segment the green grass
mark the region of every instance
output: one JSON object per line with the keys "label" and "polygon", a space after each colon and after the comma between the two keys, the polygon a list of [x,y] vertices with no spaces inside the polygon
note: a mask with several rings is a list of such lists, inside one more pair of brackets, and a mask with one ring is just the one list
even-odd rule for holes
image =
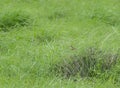
{"label": "green grass", "polygon": [[[61,74],[50,70],[56,64],[61,64],[65,61],[69,61],[68,59],[73,56],[79,55],[89,56],[84,51],[90,47],[92,47],[105,52],[100,57],[104,56],[107,53],[117,54],[120,55],[119,48],[120,50],[120,10],[119,6],[120,6],[119,0],[71,0],[73,1],[67,0],[4,0],[0,0],[0,88],[119,88],[120,78],[120,65],[119,56],[115,65],[110,70],[105,73],[101,73],[99,77],[88,78],[84,78],[79,75],[76,75],[68,79],[60,76],[55,76]],[[109,74],[109,78],[107,80],[106,78]]]}

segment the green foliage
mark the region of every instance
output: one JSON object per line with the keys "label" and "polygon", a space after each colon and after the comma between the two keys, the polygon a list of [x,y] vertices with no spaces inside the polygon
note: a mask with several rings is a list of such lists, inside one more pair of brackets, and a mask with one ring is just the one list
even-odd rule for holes
{"label": "green foliage", "polygon": [[0,16],[0,29],[5,32],[8,31],[9,31],[10,28],[14,28],[20,26],[27,26],[30,22],[29,23],[30,19],[30,16],[24,12],[20,11],[9,11],[7,12],[1,13]]}

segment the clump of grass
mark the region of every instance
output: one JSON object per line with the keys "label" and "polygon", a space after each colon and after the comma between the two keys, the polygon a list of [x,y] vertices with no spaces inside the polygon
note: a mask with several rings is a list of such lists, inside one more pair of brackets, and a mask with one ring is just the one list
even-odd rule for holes
{"label": "clump of grass", "polygon": [[20,11],[9,11],[7,12],[1,13],[0,18],[0,30],[4,31],[5,32],[10,31],[11,28],[14,28],[20,26],[27,26],[30,22],[30,17],[26,12]]}
{"label": "clump of grass", "polygon": [[117,54],[107,53],[103,52],[103,51],[92,48],[89,48],[89,50],[88,48],[84,54],[81,54],[72,56],[68,59],[58,63],[54,65],[53,70],[54,72],[55,70],[56,74],[58,74],[62,76],[62,77],[69,78],[73,76],[80,75],[78,76],[85,77],[99,77],[103,74],[110,71],[112,67],[113,68],[116,65],[118,57],[118,55]]}
{"label": "clump of grass", "polygon": [[96,9],[91,17],[93,19],[95,19],[107,24],[110,25],[114,26],[119,24],[120,22],[119,15],[116,13],[106,11],[101,9],[97,9],[97,11]]}
{"label": "clump of grass", "polygon": [[39,44],[42,43],[52,42],[57,38],[58,38],[60,34],[56,31],[54,30],[45,29],[41,29],[39,32],[34,34],[35,41]]}
{"label": "clump of grass", "polygon": [[36,37],[36,41],[38,41],[38,43],[49,42],[54,40],[54,36],[52,35],[37,35]]}
{"label": "clump of grass", "polygon": [[52,15],[48,16],[48,19],[52,20],[56,20],[61,19],[67,17],[65,13],[66,12],[60,11],[55,11]]}
{"label": "clump of grass", "polygon": [[9,50],[7,48],[4,44],[4,47],[3,45],[0,40],[0,54],[5,53]]}

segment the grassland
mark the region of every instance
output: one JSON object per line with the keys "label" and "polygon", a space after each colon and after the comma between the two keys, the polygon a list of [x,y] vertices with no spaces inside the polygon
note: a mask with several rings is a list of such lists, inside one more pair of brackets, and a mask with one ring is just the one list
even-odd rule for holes
{"label": "grassland", "polygon": [[[118,0],[58,0],[0,0],[0,88],[119,88],[120,84],[120,52],[120,1]],[[61,65],[66,68],[70,68],[68,64],[67,67],[65,62],[70,62],[70,58],[72,57],[73,61],[82,58],[82,62],[85,64],[89,63],[90,65],[95,60],[88,61],[90,60],[83,61],[84,59],[81,57],[92,57],[89,59],[93,59],[91,53],[89,53],[89,49],[94,49],[103,53],[97,55],[96,51],[94,52],[96,61],[100,62],[101,58],[103,59],[117,57],[114,65],[110,67],[110,69],[103,72],[100,71],[100,65],[103,65],[103,62],[96,64],[96,68],[92,69],[92,73],[87,71],[88,75],[95,73],[95,76],[92,77],[88,76],[83,77],[76,72],[75,75],[69,74],[69,77],[65,77],[64,73],[69,73],[67,70],[61,69]]]}

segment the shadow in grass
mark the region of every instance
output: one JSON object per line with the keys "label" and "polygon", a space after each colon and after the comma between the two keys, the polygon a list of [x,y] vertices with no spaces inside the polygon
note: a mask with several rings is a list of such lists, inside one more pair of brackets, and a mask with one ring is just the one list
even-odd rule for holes
{"label": "shadow in grass", "polygon": [[17,27],[21,26],[20,27],[28,26],[30,23],[31,18],[30,18],[29,14],[25,13],[27,12],[19,11],[9,11],[7,12],[1,13],[0,18],[0,30],[6,32],[10,31],[10,29]]}
{"label": "shadow in grass", "polygon": [[[118,59],[118,54],[107,53],[100,50],[94,49],[95,48],[90,48],[88,49],[82,54],[71,56],[69,56],[71,57],[58,63],[53,65],[52,67],[52,71],[54,74],[54,71],[56,75],[61,76],[66,78],[75,77],[77,75],[78,75],[83,78],[100,77],[111,70],[116,64]],[[109,74],[106,75],[110,76]]]}

